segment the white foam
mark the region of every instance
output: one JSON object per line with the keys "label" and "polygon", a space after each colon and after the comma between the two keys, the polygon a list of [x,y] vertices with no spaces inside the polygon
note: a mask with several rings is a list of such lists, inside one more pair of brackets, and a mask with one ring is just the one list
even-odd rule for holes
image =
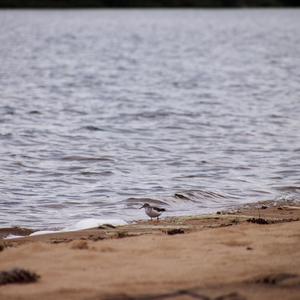
{"label": "white foam", "polygon": [[127,222],[121,219],[98,219],[91,218],[87,219],[84,219],[76,223],[61,230],[55,231],[37,231],[29,235],[32,236],[47,234],[54,233],[66,232],[70,232],[83,230],[85,229],[96,228],[101,225],[106,224],[110,224],[114,226],[122,225],[126,225],[128,223]]}
{"label": "white foam", "polygon": [[101,225],[106,224],[110,224],[114,226],[122,225],[126,225],[128,223],[123,220],[119,219],[96,219],[90,218],[88,219],[84,219],[76,223],[75,224],[65,228],[64,231],[75,231],[92,228],[95,228]]}
{"label": "white foam", "polygon": [[12,234],[7,235],[9,236],[4,237],[4,239],[15,239],[25,237],[23,236],[16,235]]}
{"label": "white foam", "polygon": [[50,231],[44,230],[46,231],[37,231],[30,234],[29,236],[34,236],[46,234],[55,233],[60,232],[62,231]]}

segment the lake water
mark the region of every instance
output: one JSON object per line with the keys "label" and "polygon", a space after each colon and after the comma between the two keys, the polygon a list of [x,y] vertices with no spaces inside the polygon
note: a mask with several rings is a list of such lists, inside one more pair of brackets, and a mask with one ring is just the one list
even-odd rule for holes
{"label": "lake water", "polygon": [[0,227],[18,225],[34,228],[61,228],[86,218],[118,218],[129,220],[145,218],[144,211],[136,209],[146,201],[166,207],[168,215],[206,213],[254,201],[284,199],[300,200],[300,10],[243,10],[28,10],[0,10]]}

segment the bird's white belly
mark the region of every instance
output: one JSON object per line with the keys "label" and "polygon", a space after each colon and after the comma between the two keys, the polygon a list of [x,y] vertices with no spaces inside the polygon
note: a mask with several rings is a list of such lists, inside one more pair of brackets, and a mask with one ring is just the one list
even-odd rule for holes
{"label": "bird's white belly", "polygon": [[157,217],[161,215],[161,212],[159,212],[155,210],[154,210],[151,208],[146,208],[146,213],[149,217],[153,218]]}

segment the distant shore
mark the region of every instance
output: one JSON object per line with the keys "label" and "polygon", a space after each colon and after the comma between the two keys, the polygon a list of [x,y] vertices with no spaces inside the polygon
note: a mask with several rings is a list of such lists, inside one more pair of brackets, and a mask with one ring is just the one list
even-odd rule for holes
{"label": "distant shore", "polygon": [[[34,300],[67,299],[181,299],[217,299],[287,299],[296,300],[300,291],[300,205],[283,205],[269,202],[261,203],[233,212],[220,212],[214,215],[166,218],[160,221],[141,221],[136,224],[115,227],[108,224],[98,228],[74,232],[49,234],[8,240],[0,240],[0,271],[8,271],[16,267],[34,272],[40,276],[37,282],[28,284],[2,284],[0,272],[0,298],[9,300],[22,299]],[[3,238],[5,229],[0,229]]]}

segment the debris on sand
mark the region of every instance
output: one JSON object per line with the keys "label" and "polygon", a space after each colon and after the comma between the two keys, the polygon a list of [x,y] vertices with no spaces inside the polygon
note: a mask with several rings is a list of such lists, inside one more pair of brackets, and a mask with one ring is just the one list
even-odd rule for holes
{"label": "debris on sand", "polygon": [[21,284],[28,283],[32,283],[37,281],[40,277],[39,275],[33,272],[23,269],[19,268],[15,268],[7,271],[1,271],[0,274],[0,285],[10,284],[17,283],[23,283]]}
{"label": "debris on sand", "polygon": [[116,238],[122,238],[129,237],[130,236],[128,232],[126,231],[118,231],[116,234]]}
{"label": "debris on sand", "polygon": [[0,252],[4,250],[6,248],[6,244],[1,242],[0,245]]}
{"label": "debris on sand", "polygon": [[247,222],[258,224],[268,224],[285,223],[290,222],[299,221],[299,218],[293,218],[277,219],[273,219],[269,220],[262,218],[253,218],[255,217],[247,219]]}
{"label": "debris on sand", "polygon": [[125,294],[111,295],[104,298],[106,300],[156,300],[179,299],[187,299],[212,300],[246,300],[246,298],[236,292],[233,292],[228,294],[224,294],[216,297],[212,297],[204,294],[200,291],[202,290],[186,289],[188,290],[178,290],[174,292],[160,294],[148,295],[133,296]]}
{"label": "debris on sand", "polygon": [[95,241],[93,242],[105,239],[105,237],[101,235],[92,235],[94,234],[88,236],[89,241],[90,240]]}
{"label": "debris on sand", "polygon": [[72,239],[62,238],[64,239],[51,239],[51,243],[53,244],[68,243],[74,240]]}
{"label": "debris on sand", "polygon": [[267,220],[263,218],[251,218],[246,221],[248,222],[258,224],[269,224],[271,223]]}
{"label": "debris on sand", "polygon": [[183,229],[181,228],[174,228],[176,229],[171,229],[167,231],[168,236],[169,235],[182,234],[183,234],[185,233]]}
{"label": "debris on sand", "polygon": [[294,278],[299,277],[299,276],[295,274],[285,273],[277,273],[275,274],[271,274],[261,277],[258,278],[253,282],[258,283],[275,285],[281,284],[284,281]]}
{"label": "debris on sand", "polygon": [[235,292],[231,293],[219,296],[213,299],[216,300],[245,300],[246,298],[239,294]]}

